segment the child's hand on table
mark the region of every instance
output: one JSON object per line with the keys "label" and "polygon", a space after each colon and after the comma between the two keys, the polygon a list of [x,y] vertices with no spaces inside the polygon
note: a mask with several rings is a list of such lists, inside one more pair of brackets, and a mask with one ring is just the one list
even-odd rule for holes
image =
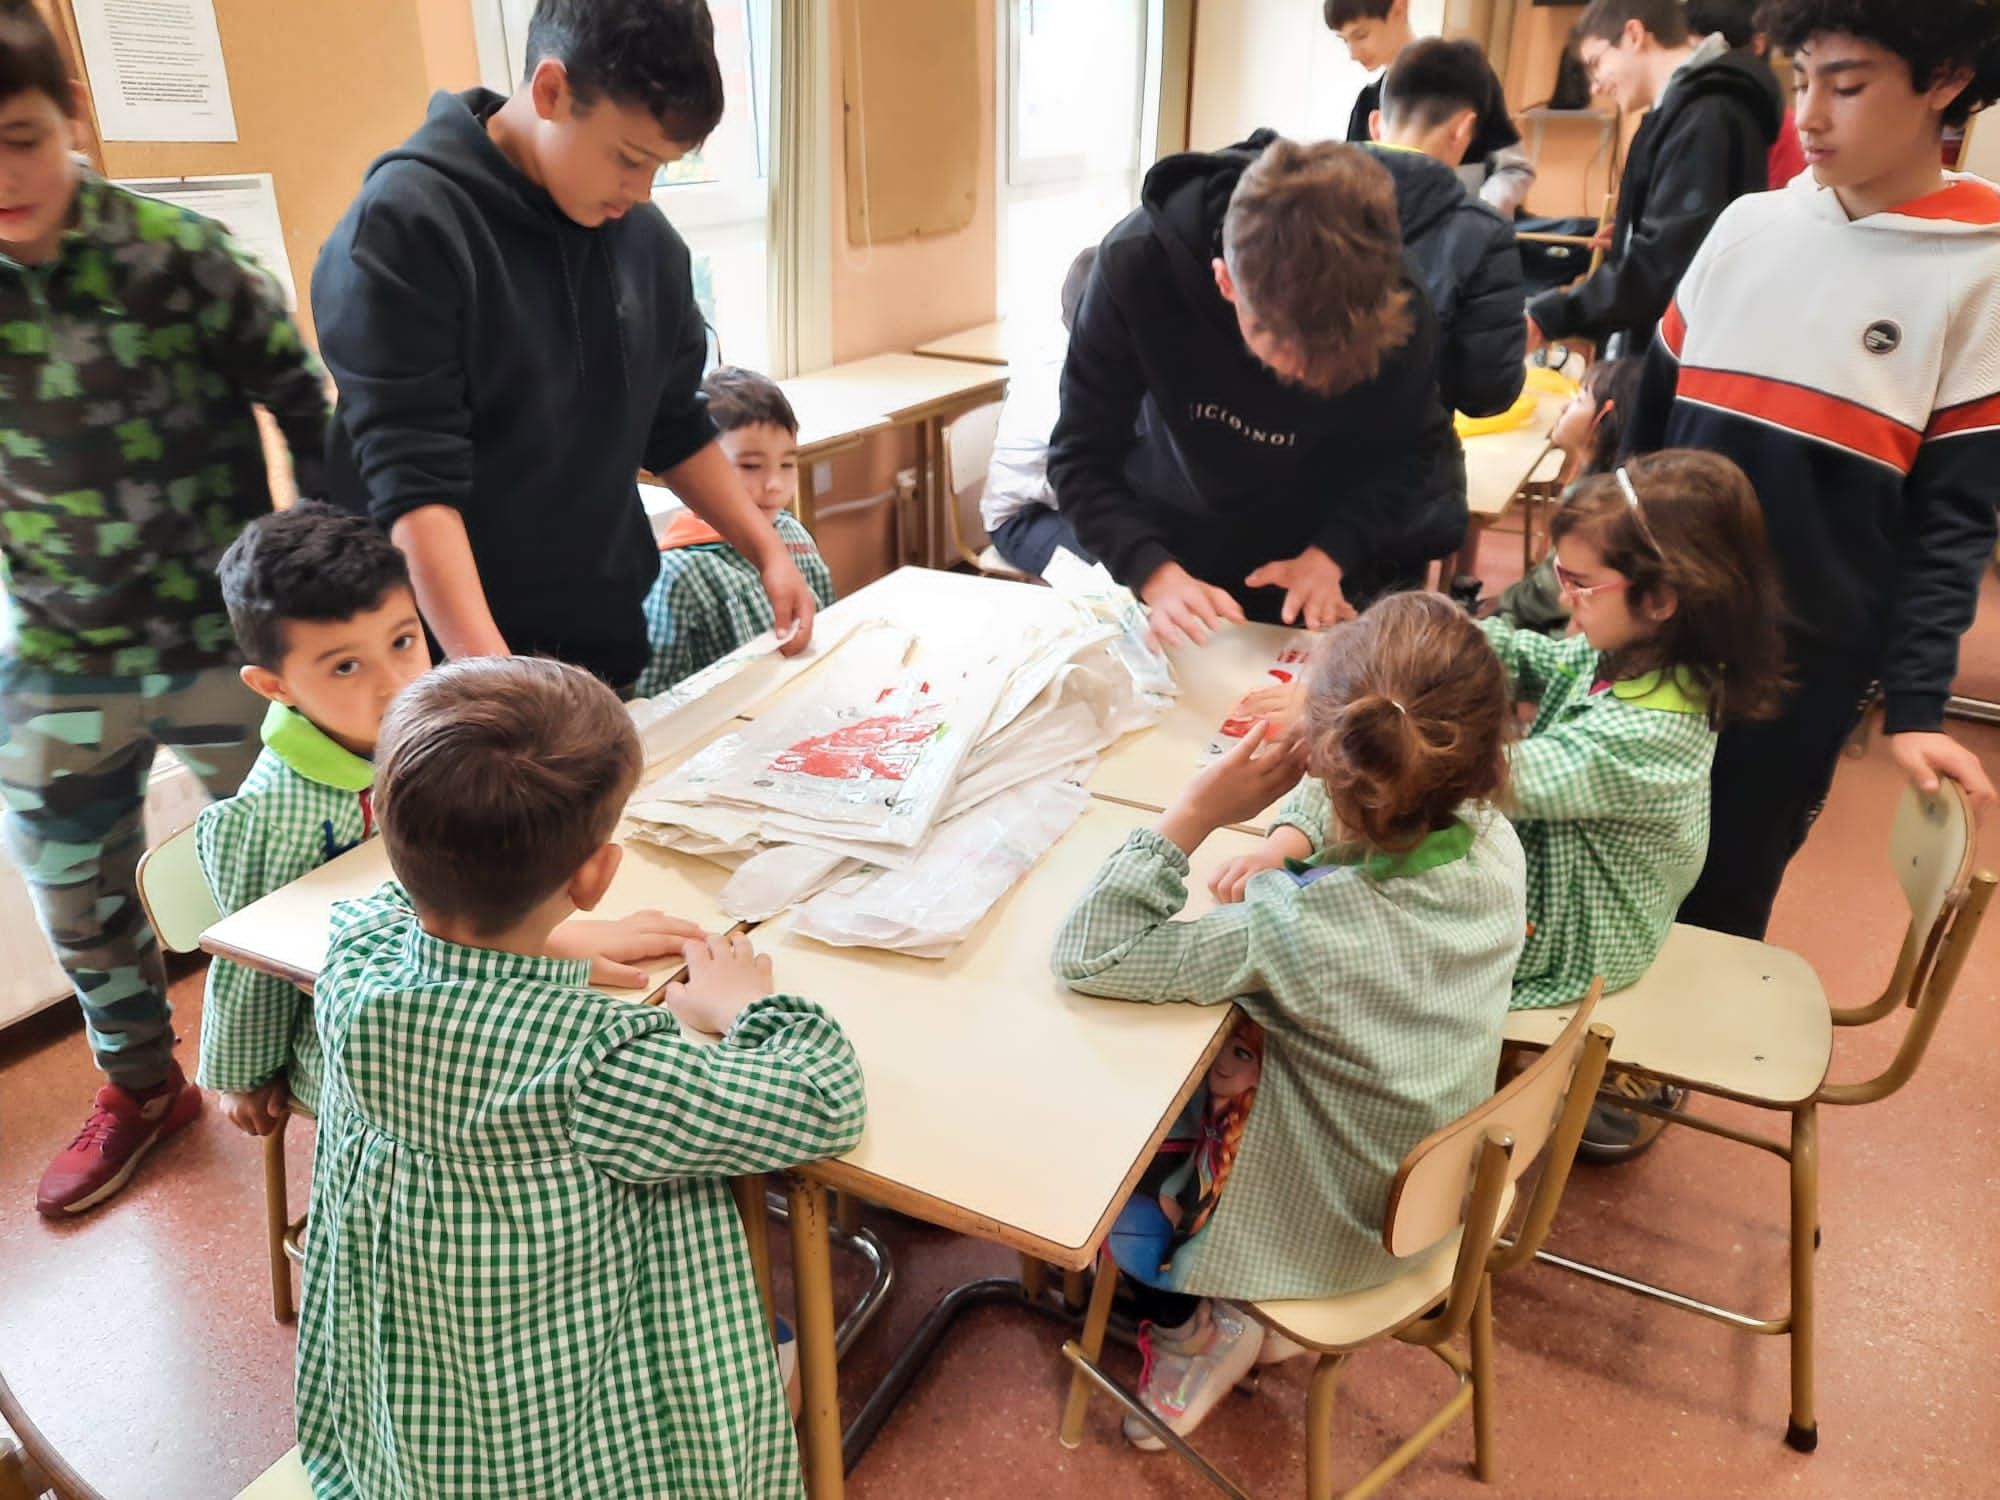
{"label": "child's hand on table", "polygon": [[705,936],[697,924],[654,910],[643,910],[615,920],[572,918],[555,928],[547,944],[550,957],[589,960],[591,984],[642,990],[651,984],[650,976],[636,965],[668,959],[680,952],[687,940]]}
{"label": "child's hand on table", "polygon": [[1211,878],[1208,889],[1219,904],[1232,904],[1242,901],[1249,880],[1264,872],[1283,868],[1286,857],[1266,844],[1251,854],[1233,857],[1222,865]]}
{"label": "child's hand on table", "polygon": [[1190,855],[1215,828],[1253,819],[1297,783],[1306,765],[1303,745],[1265,744],[1272,737],[1270,721],[1260,719],[1230,751],[1191,779],[1156,824],[1154,829]]}
{"label": "child's hand on table", "polygon": [[281,1074],[260,1087],[244,1092],[221,1092],[219,1099],[223,1114],[238,1129],[254,1136],[265,1136],[282,1127],[288,1116],[288,1089],[286,1077]]}
{"label": "child's hand on table", "polygon": [[663,999],[681,1020],[698,1030],[720,1035],[751,1004],[774,993],[770,957],[757,955],[748,938],[740,933],[685,942],[682,950],[688,967],[684,978],[667,985]]}

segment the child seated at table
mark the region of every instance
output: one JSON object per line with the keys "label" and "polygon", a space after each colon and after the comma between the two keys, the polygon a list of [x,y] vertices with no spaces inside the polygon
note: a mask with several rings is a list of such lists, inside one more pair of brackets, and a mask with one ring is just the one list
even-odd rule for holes
{"label": "child seated at table", "polygon": [[[1505,781],[1509,708],[1504,670],[1469,616],[1437,593],[1412,592],[1391,596],[1320,640],[1309,667],[1301,748],[1265,748],[1263,727],[1194,779],[1151,828],[1135,830],[1065,919],[1054,944],[1053,969],[1076,990],[1127,1000],[1236,1003],[1265,1033],[1260,1075],[1234,1162],[1204,1224],[1169,1255],[1118,1267],[1134,1280],[1205,1301],[1154,1311],[1139,1399],[1174,1432],[1189,1433],[1259,1357],[1263,1330],[1233,1299],[1330,1297],[1385,1282],[1400,1270],[1380,1238],[1388,1187],[1406,1152],[1492,1093],[1511,981],[1525,931],[1523,853],[1512,828],[1491,805]],[[1213,830],[1254,816],[1297,781],[1263,850],[1228,863],[1215,884],[1237,884],[1242,898],[1192,921],[1174,920],[1185,902],[1189,858]],[[1163,1212],[1150,1199],[1127,1204],[1113,1236]],[[1148,1426],[1129,1418],[1126,1434],[1139,1447],[1161,1446]]]}
{"label": "child seated at table", "polygon": [[[758,568],[692,511],[681,511],[659,540],[661,570],[644,603],[651,654],[635,690],[638,697],[655,696],[773,627],[773,610]],[[822,609],[836,597],[832,577],[810,533],[790,511],[798,496],[798,421],[780,386],[764,375],[734,366],[720,366],[705,377],[701,389],[720,432],[719,442],[756,506],[770,520]]]}
{"label": "child seated at table", "polygon": [[[1710,831],[1710,778],[1719,729],[1727,722],[1769,718],[1781,702],[1784,657],[1777,622],[1780,591],[1757,498],[1742,470],[1720,455],[1669,449],[1584,481],[1552,519],[1551,563],[1574,618],[1577,632],[1560,641],[1492,618],[1481,624],[1508,670],[1518,698],[1538,705],[1528,736],[1510,750],[1512,810],[1527,857],[1529,937],[1514,979],[1513,1008],[1567,1005],[1599,974],[1610,993],[1641,979],[1666,941],[1678,908],[1703,869]],[[1589,1160],[1628,1158],[1657,1138],[1663,1121],[1606,1105],[1593,1112],[1582,1149]],[[1678,1103],[1679,1089],[1639,1083],[1621,1072],[1606,1086],[1666,1106]]]}
{"label": "child seated at table", "polygon": [[[621,861],[613,832],[642,769],[639,740],[615,694],[583,671],[550,660],[514,657],[455,660],[404,690],[383,720],[375,808],[397,883],[335,908],[314,1007],[326,1056],[304,1281],[296,1401],[303,1462],[317,1495],[799,1497],[802,1487],[796,1443],[729,1176],[776,1170],[852,1149],[863,1129],[863,1078],[849,1040],[817,1005],[773,992],[770,965],[741,936],[687,942],[687,975],[654,1007],[589,991],[587,966],[551,949],[558,923],[601,902]],[[682,1025],[721,1035],[712,1045],[689,1041]]]}
{"label": "child seated at table", "polygon": [[[404,556],[372,522],[328,505],[308,502],[255,519],[229,546],[218,567],[222,598],[243,655],[242,680],[269,703],[260,732],[264,747],[236,796],[204,808],[195,825],[197,858],[220,911],[236,911],[359,844],[373,833],[372,758],[384,710],[397,693],[431,666]],[[262,1136],[284,1124],[288,1099],[316,1112],[321,1056],[307,997],[291,982],[217,958],[208,969],[200,1042],[199,1084],[221,1093],[224,1112],[240,1129]],[[698,929],[651,912],[618,924],[572,924],[562,936],[573,956],[593,958],[598,982],[642,984],[647,976],[627,964],[666,954]]]}
{"label": "child seated at table", "polygon": [[[1593,361],[1586,369],[1576,391],[1555,422],[1548,441],[1563,455],[1557,482],[1563,486],[1565,498],[1583,478],[1609,472],[1615,465],[1638,393],[1645,362],[1636,358]],[[1502,592],[1492,613],[1510,625],[1553,635],[1566,634],[1571,615],[1555,577],[1552,547],[1527,574]]]}

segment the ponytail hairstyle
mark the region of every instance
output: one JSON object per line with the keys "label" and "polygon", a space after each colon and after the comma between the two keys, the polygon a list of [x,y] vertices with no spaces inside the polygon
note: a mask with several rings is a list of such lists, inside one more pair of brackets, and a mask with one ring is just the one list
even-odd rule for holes
{"label": "ponytail hairstyle", "polygon": [[1667,449],[1579,483],[1550,523],[1552,546],[1575,534],[1601,551],[1606,566],[1630,580],[1626,598],[1636,607],[1672,592],[1676,608],[1646,640],[1633,642],[1605,660],[1604,673],[1617,681],[1656,672],[1704,695],[1710,726],[1774,716],[1785,690],[1783,648],[1779,629],[1780,585],[1767,547],[1762,509],[1748,479],[1735,463],[1714,453]]}
{"label": "ponytail hairstyle", "polygon": [[1309,664],[1305,716],[1309,772],[1322,780],[1343,834],[1375,850],[1404,853],[1450,822],[1462,803],[1496,799],[1506,781],[1505,744],[1513,722],[1506,674],[1498,658],[1468,614],[1438,593],[1415,591],[1382,598],[1355,621],[1326,633]]}

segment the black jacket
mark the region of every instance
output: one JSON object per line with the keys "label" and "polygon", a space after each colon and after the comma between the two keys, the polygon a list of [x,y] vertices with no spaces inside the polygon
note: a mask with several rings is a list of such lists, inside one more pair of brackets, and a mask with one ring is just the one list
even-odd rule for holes
{"label": "black jacket", "polygon": [[1282,383],[1250,353],[1213,276],[1223,216],[1236,180],[1272,137],[1264,133],[1220,152],[1179,154],[1156,163],[1145,179],[1141,206],[1106,236],[1075,320],[1062,379],[1062,409],[1051,440],[1049,474],[1059,506],[1085,547],[1134,589],[1169,560],[1236,595],[1254,615],[1274,619],[1283,592],[1244,588],[1247,573],[1317,545],[1343,566],[1350,597],[1362,602],[1384,587],[1418,578],[1425,563],[1458,547],[1466,525],[1462,455],[1437,391],[1437,331],[1427,302],[1411,276],[1416,327],[1409,341],[1386,356],[1377,378],[1334,398]]}
{"label": "black jacket", "polygon": [[1367,148],[1395,178],[1405,249],[1418,271],[1440,327],[1440,391],[1448,408],[1477,417],[1505,412],[1519,395],[1525,379],[1524,277],[1513,228],[1488,205],[1467,192],[1459,176],[1442,162],[1417,152],[1376,145]]}
{"label": "black jacket", "polygon": [[1782,120],[1782,95],[1768,65],[1752,54],[1727,51],[1718,36],[1698,50],[1639,128],[1621,180],[1611,253],[1600,270],[1574,289],[1551,291],[1532,301],[1529,311],[1549,339],[1584,337],[1603,344],[1616,334],[1625,334],[1625,354],[1642,355],[1678,284],[1720,213],[1738,196],[1767,189],[1768,155]]}
{"label": "black jacket", "polygon": [[313,273],[312,300],[323,355],[340,391],[327,454],[332,498],[388,527],[409,511],[439,503],[461,511],[493,617],[513,651],[555,655],[621,685],[637,679],[649,650],[642,603],[658,571],[658,556],[635,484],[638,468],[671,469],[715,436],[698,388],[707,347],[684,243],[650,203],[594,230],[574,223],[503,155],[483,127],[502,96],[476,90],[435,96],[423,127],[369,167],[361,192],[326,242]]}

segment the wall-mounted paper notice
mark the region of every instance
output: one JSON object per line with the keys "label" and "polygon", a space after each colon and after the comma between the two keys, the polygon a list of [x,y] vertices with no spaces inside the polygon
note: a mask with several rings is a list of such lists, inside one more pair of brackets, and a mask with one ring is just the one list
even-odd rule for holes
{"label": "wall-mounted paper notice", "polygon": [[72,0],[101,135],[107,141],[234,142],[237,130],[212,0]]}
{"label": "wall-mounted paper notice", "polygon": [[134,191],[181,205],[220,223],[242,247],[279,281],[289,307],[296,309],[296,293],[276,201],[273,177],[268,173],[240,175],[137,180],[124,180],[121,185]]}

